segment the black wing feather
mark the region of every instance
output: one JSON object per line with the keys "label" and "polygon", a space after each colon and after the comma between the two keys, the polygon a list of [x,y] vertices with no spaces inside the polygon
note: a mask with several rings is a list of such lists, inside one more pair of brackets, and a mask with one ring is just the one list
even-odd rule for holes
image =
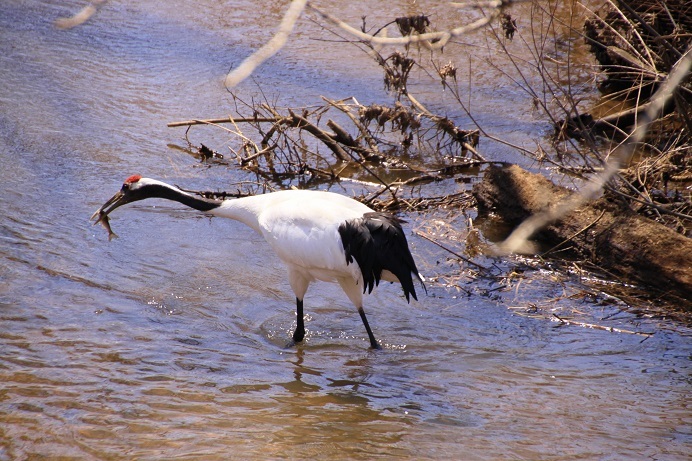
{"label": "black wing feather", "polygon": [[413,274],[420,280],[416,266],[409,249],[405,235],[401,225],[404,221],[390,214],[375,212],[365,213],[362,218],[347,221],[340,225],[338,229],[345,252],[347,264],[353,263],[354,258],[359,266],[362,274],[364,283],[363,292],[371,292],[380,282],[383,270],[387,270],[395,275],[401,283],[406,299],[410,302],[410,296],[417,300],[413,279]]}

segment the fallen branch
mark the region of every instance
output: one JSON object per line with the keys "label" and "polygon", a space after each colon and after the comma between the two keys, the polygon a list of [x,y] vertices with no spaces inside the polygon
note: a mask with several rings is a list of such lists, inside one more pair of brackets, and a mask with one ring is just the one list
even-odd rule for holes
{"label": "fallen branch", "polygon": [[175,127],[201,125],[210,125],[230,123],[232,124],[241,123],[258,123],[269,122],[274,123],[279,121],[281,117],[242,117],[238,118],[230,117],[223,117],[225,118],[205,119],[198,119],[183,121],[171,122],[167,124],[167,127]]}
{"label": "fallen branch", "polygon": [[293,111],[289,109],[289,112],[291,116],[287,121],[290,125],[308,132],[327,146],[339,160],[344,161],[350,160],[350,157],[334,139],[331,135],[320,129],[305,118],[301,116],[296,115]]}
{"label": "fallen branch", "polygon": [[596,324],[588,323],[584,322],[565,319],[554,313],[552,315],[556,320],[560,322],[559,327],[565,325],[570,325],[593,329],[597,329],[612,332],[630,334],[636,335],[645,336],[645,340],[654,335],[654,333],[639,332]]}

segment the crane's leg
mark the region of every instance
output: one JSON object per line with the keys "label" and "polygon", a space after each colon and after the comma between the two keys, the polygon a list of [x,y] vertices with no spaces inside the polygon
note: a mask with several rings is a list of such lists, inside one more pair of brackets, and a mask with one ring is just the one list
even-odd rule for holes
{"label": "crane's leg", "polygon": [[304,338],[305,334],[304,320],[303,305],[303,300],[296,297],[297,326],[293,334],[293,342],[297,343],[301,342]]}
{"label": "crane's leg", "polygon": [[370,340],[371,346],[374,349],[379,349],[381,348],[379,344],[376,340],[373,334],[366,317],[363,307],[362,306],[357,309],[362,320]]}
{"label": "crane's leg", "polygon": [[289,267],[289,282],[293,290],[296,297],[296,313],[297,325],[292,337],[292,341],[286,347],[291,347],[303,340],[305,335],[303,300],[310,282],[307,278],[303,276],[301,272],[293,268]]}
{"label": "crane's leg", "polygon": [[363,295],[362,290],[359,285],[357,285],[353,278],[348,277],[346,278],[338,279],[339,284],[343,290],[357,309],[362,320],[369,338],[372,349],[379,349],[381,348],[379,344],[376,340],[367,320],[363,307]]}

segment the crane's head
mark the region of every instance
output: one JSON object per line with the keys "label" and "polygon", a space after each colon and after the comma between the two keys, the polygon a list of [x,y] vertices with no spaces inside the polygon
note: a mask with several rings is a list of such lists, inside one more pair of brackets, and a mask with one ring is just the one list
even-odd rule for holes
{"label": "crane's head", "polygon": [[161,198],[176,201],[201,211],[210,211],[220,206],[222,201],[195,196],[175,186],[170,185],[154,179],[144,178],[140,175],[133,175],[126,179],[119,191],[105,203],[92,215],[91,219],[95,220],[94,224],[100,223],[109,231],[109,239],[115,235],[110,228],[108,215],[116,209],[123,205],[133,202],[149,198]]}
{"label": "crane's head", "polygon": [[132,175],[125,180],[121,189],[94,213],[90,219],[97,219],[95,224],[101,221],[117,208],[125,204],[151,197],[147,192],[147,185],[150,185],[151,180],[144,178],[140,175]]}

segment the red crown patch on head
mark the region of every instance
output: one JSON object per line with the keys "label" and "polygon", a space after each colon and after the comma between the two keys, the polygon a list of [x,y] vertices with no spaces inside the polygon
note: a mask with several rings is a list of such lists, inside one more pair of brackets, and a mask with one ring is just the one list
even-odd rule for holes
{"label": "red crown patch on head", "polygon": [[136,174],[127,178],[125,181],[126,184],[132,184],[138,182],[143,177],[140,175]]}

